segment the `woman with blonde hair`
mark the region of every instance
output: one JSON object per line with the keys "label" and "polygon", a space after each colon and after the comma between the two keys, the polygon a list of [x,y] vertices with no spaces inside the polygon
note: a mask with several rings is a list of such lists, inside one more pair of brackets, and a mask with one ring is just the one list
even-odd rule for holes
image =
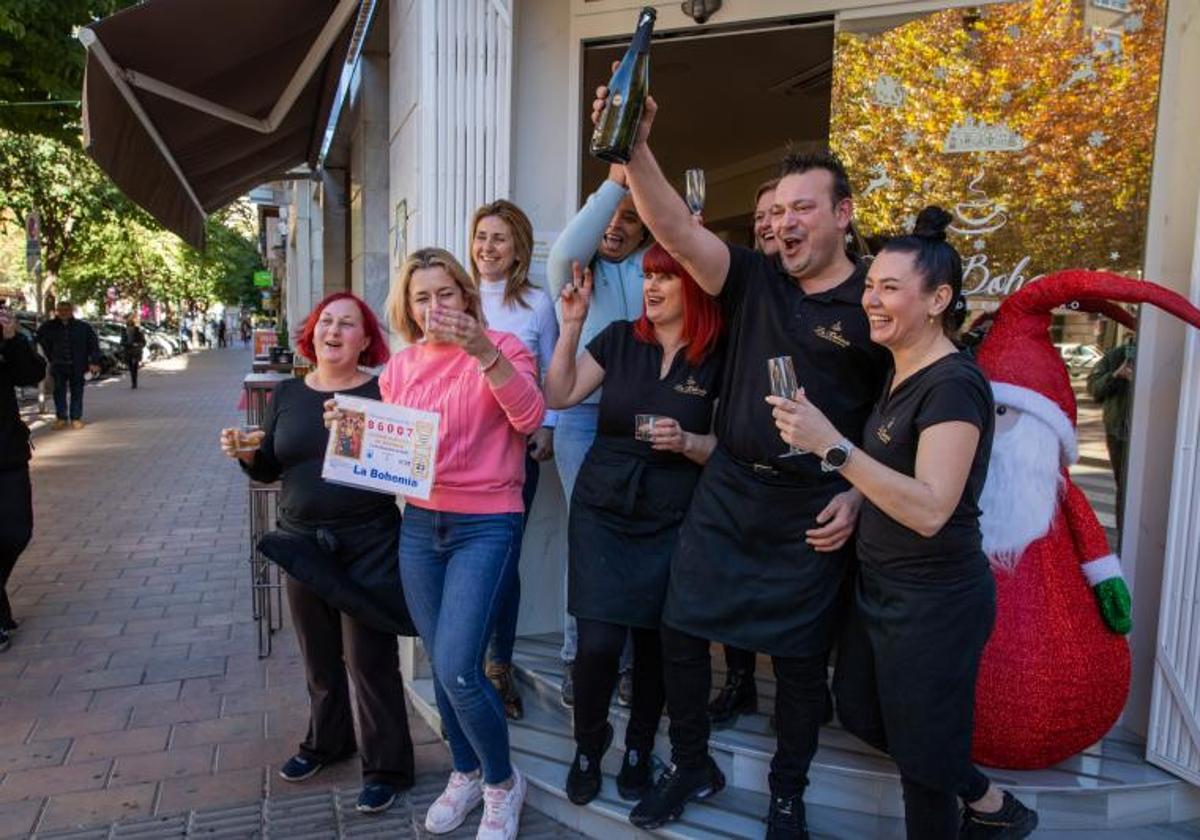
{"label": "woman with blonde hair", "polygon": [[523,524],[524,459],[528,436],[541,427],[545,409],[533,356],[515,335],[485,328],[478,287],[453,256],[440,248],[424,248],[413,253],[405,263],[387,303],[389,322],[411,345],[392,356],[379,380],[383,401],[440,414],[433,488],[428,499],[408,498],[399,549],[400,571],[408,605],[433,667],[437,703],[452,751],[453,769],[447,787],[426,813],[425,828],[436,835],[454,831],[481,802],[485,810],[476,836],[490,840],[515,838],[526,788],[524,779],[510,762],[507,724],[501,699],[483,673],[483,654],[503,597],[515,575]]}
{"label": "woman with blonde hair", "polygon": [[[553,301],[543,289],[533,284],[529,276],[532,255],[533,235],[532,224],[524,212],[512,202],[501,199],[479,207],[472,218],[470,247],[470,272],[478,287],[485,319],[491,328],[516,335],[537,360],[539,372],[543,377],[549,366],[559,332]],[[514,574],[510,591],[503,596],[488,657],[487,676],[501,696],[508,719],[520,720],[523,715],[523,704],[512,675],[512,660],[520,602],[520,576]],[[553,457],[553,438],[554,414],[548,411],[543,425],[530,436],[525,461],[525,478],[523,488],[524,517],[527,522],[538,484],[541,462]]]}

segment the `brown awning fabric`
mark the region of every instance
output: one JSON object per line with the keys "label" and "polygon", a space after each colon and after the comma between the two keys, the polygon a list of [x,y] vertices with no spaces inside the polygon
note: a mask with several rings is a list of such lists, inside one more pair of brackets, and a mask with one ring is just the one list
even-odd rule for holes
{"label": "brown awning fabric", "polygon": [[315,166],[360,6],[359,0],[148,0],[88,27],[79,37],[89,49],[83,92],[84,141],[88,153],[129,198],[194,247],[204,247],[204,218],[258,184],[303,163]]}

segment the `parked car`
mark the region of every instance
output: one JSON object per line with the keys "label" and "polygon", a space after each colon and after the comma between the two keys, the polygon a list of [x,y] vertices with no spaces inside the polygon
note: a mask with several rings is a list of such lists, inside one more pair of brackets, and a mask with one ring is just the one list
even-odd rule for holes
{"label": "parked car", "polygon": [[1103,351],[1095,345],[1075,343],[1061,343],[1055,345],[1068,369],[1069,374],[1074,378],[1086,377],[1092,369],[1103,357]]}

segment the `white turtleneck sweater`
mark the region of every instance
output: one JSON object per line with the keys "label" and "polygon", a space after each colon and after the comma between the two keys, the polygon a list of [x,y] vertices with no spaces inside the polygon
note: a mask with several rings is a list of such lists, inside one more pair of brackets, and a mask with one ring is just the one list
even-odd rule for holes
{"label": "white turtleneck sweater", "polygon": [[[517,337],[534,356],[538,363],[539,377],[543,377],[550,364],[559,331],[553,302],[545,290],[536,286],[524,291],[524,299],[528,307],[515,303],[507,305],[504,301],[505,281],[491,281],[480,279],[481,303],[488,327],[494,330],[511,333]],[[555,412],[547,411],[543,425],[550,428],[555,425]]]}

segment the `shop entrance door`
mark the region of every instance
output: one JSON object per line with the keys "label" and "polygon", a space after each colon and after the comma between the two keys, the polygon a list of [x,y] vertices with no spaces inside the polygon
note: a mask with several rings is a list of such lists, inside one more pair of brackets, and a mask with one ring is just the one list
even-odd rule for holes
{"label": "shop entrance door", "polygon": [[[651,89],[660,107],[651,144],[662,169],[682,193],[684,173],[689,168],[702,168],[706,174],[705,224],[728,241],[750,245],[755,187],[774,175],[788,143],[802,147],[828,144],[834,21],[827,18],[772,22],[703,32],[671,32],[655,37],[652,50]],[[612,62],[620,59],[629,39],[585,43],[582,67],[580,154],[582,202],[606,177],[607,164],[589,157],[587,147],[591,134],[590,105],[595,88],[608,80]]]}

